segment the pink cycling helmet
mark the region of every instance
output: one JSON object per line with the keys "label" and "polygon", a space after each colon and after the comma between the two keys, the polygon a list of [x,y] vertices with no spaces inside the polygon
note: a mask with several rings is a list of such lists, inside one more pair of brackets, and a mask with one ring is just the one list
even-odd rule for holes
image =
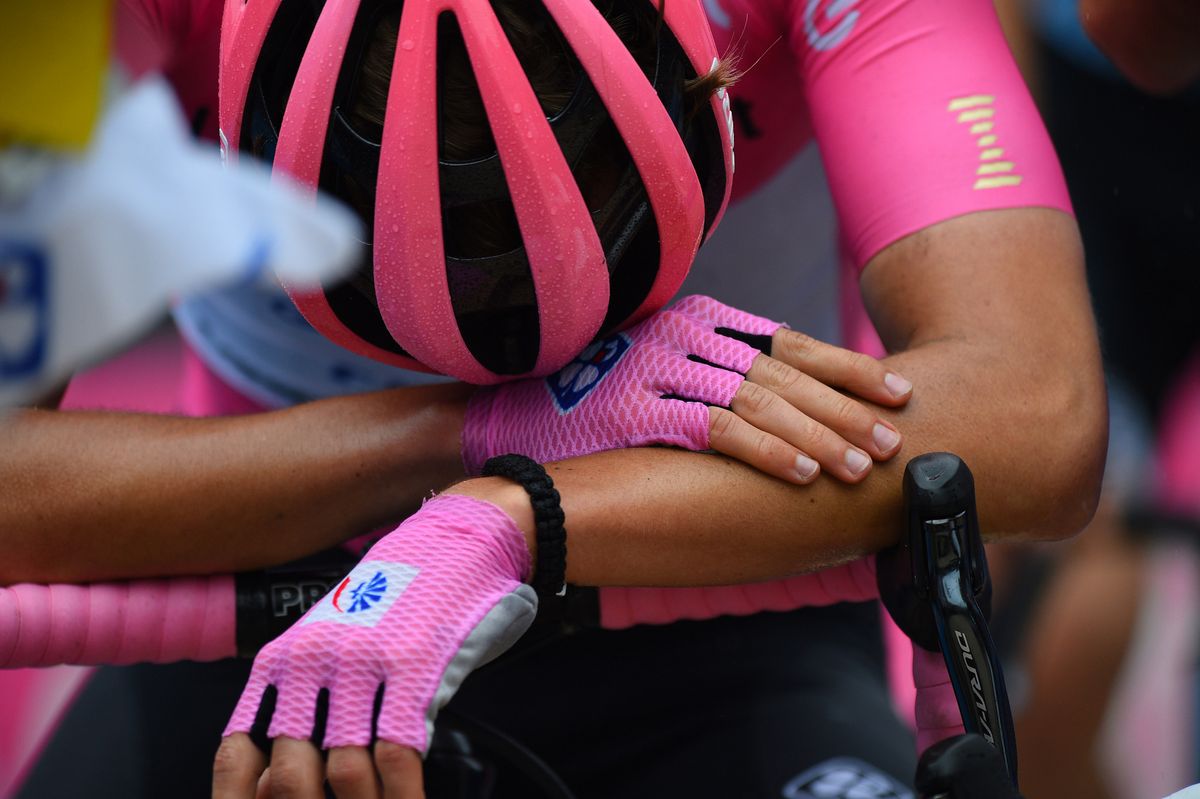
{"label": "pink cycling helmet", "polygon": [[[373,197],[370,255],[352,279],[317,292],[288,290],[304,317],[325,336],[356,353],[399,366],[441,372],[479,385],[552,372],[569,361],[600,333],[633,324],[661,307],[679,288],[705,235],[715,227],[727,204],[733,168],[732,125],[724,90],[691,115],[685,110],[684,81],[709,72],[716,63],[715,43],[699,0],[622,0],[634,13],[655,15],[654,64],[640,65],[591,0],[523,0],[516,8],[555,34],[574,88],[564,106],[547,116],[490,0],[226,0],[221,40],[219,121],[227,157],[253,151],[303,184],[348,199]],[[495,145],[478,157],[452,161],[439,148],[439,26],[457,25]],[[372,32],[389,12],[400,21],[381,131],[355,129],[348,115]],[[518,240],[493,252],[457,252],[443,229],[484,206],[507,208]],[[582,189],[577,167],[591,146],[615,140],[624,146],[628,159],[614,159],[602,199]]]}

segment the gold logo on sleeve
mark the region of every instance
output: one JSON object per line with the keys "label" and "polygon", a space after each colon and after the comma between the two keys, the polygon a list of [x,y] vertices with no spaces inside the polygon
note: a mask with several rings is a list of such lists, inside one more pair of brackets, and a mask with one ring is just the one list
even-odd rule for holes
{"label": "gold logo on sleeve", "polygon": [[980,163],[976,171],[975,190],[989,189],[1020,185],[1023,176],[1013,174],[1014,162],[1004,159],[1004,148],[998,146],[998,138],[994,131],[995,95],[980,94],[954,98],[950,102],[946,111],[957,114],[956,120],[959,125],[967,125],[970,135],[976,138]]}

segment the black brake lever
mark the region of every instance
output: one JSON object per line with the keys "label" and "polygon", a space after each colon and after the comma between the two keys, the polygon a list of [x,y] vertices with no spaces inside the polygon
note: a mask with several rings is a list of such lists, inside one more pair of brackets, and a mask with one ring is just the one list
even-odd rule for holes
{"label": "black brake lever", "polygon": [[918,646],[943,653],[966,732],[977,734],[1001,752],[1012,792],[1017,788],[1017,755],[1011,712],[999,660],[986,623],[990,612],[991,586],[977,518],[973,477],[963,461],[951,453],[928,453],[910,461],[903,476],[908,533],[898,545],[877,555],[877,578],[881,599],[898,626]]}

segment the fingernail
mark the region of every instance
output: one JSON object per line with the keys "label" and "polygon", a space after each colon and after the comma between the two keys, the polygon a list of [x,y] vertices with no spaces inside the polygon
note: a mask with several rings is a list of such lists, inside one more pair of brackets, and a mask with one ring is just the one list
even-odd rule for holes
{"label": "fingernail", "polygon": [[908,394],[912,389],[912,383],[900,376],[890,372],[885,375],[884,382],[889,391],[894,397],[899,398]]}
{"label": "fingernail", "polygon": [[857,475],[863,473],[871,464],[871,460],[868,456],[856,449],[847,449],[845,456],[845,462],[852,474]]}
{"label": "fingernail", "polygon": [[814,460],[804,455],[798,455],[795,460],[795,471],[801,479],[807,480],[813,477],[819,469],[819,464]]}
{"label": "fingernail", "polygon": [[873,440],[881,453],[888,453],[900,444],[900,437],[898,433],[890,428],[880,423],[876,423],[873,428]]}

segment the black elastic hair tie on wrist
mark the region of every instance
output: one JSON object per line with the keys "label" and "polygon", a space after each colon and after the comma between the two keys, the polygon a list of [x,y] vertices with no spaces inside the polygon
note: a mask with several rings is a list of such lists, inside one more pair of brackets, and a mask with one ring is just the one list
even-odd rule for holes
{"label": "black elastic hair tie on wrist", "polygon": [[565,591],[566,534],[560,496],[544,467],[532,459],[518,454],[508,454],[489,458],[484,465],[481,475],[505,477],[521,485],[529,495],[534,515],[537,547],[535,570],[531,584],[540,598],[563,595]]}

